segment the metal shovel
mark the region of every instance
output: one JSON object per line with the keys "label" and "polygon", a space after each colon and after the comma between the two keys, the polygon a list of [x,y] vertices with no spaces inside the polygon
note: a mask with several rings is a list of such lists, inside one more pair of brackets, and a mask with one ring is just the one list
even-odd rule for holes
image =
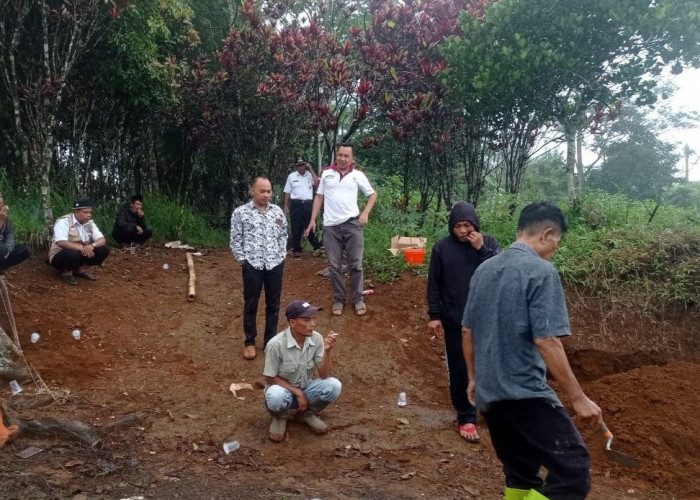
{"label": "metal shovel", "polygon": [[613,440],[613,435],[604,422],[600,425],[600,431],[604,433],[606,440],[605,452],[608,458],[623,466],[635,468],[640,465],[640,461],[630,456],[610,448]]}

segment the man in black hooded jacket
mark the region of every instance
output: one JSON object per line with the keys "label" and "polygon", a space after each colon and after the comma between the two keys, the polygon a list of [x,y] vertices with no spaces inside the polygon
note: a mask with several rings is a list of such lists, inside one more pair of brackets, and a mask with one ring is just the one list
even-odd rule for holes
{"label": "man in black hooded jacket", "polygon": [[430,320],[428,324],[429,333],[438,338],[444,338],[445,342],[451,400],[456,411],[460,435],[469,442],[476,443],[479,439],[476,427],[476,408],[469,403],[466,392],[468,384],[467,370],[462,347],[461,320],[468,295],[470,282],[477,267],[483,262],[499,253],[501,249],[497,241],[490,235],[480,233],[480,221],[472,204],[465,202],[459,202],[453,206],[449,216],[449,235],[434,244],[430,259],[427,290],[428,313]]}

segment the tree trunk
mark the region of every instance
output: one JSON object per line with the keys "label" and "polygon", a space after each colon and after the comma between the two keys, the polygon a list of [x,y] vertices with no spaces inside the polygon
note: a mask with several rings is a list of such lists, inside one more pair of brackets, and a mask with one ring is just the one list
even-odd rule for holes
{"label": "tree trunk", "polygon": [[576,137],[576,151],[577,159],[576,163],[577,171],[577,186],[579,195],[585,191],[585,175],[582,155],[583,141],[583,130],[578,130]]}
{"label": "tree trunk", "polygon": [[7,381],[15,379],[19,381],[23,381],[31,378],[31,375],[27,367],[22,364],[19,364],[16,360],[21,358],[21,350],[9,337],[2,327],[0,327],[0,378]]}
{"label": "tree trunk", "polygon": [[577,193],[575,179],[576,155],[576,135],[574,130],[567,126],[565,129],[565,135],[567,148],[566,153],[566,170],[568,181],[568,195],[570,200],[575,200],[577,197]]}

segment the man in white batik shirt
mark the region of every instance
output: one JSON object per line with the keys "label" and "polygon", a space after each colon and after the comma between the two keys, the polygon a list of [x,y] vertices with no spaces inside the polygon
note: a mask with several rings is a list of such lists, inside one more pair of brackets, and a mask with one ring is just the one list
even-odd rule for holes
{"label": "man in white batik shirt", "polygon": [[265,289],[266,314],[263,349],[272,337],[277,333],[277,329],[287,237],[287,223],[282,208],[270,202],[272,191],[271,182],[266,178],[261,176],[255,178],[250,189],[252,200],[234,210],[231,220],[231,232],[230,247],[242,270],[244,301],[243,326],[245,335],[243,357],[249,360],[256,358],[255,342],[257,335],[256,317],[259,299],[263,288]]}

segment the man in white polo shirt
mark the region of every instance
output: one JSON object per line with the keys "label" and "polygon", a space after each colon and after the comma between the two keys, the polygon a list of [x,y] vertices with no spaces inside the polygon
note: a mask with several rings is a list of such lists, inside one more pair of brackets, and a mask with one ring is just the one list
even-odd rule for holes
{"label": "man in white polo shirt", "polygon": [[[300,257],[302,252],[301,239],[303,231],[309,224],[312,210],[313,192],[319,181],[318,176],[309,163],[302,158],[298,158],[295,164],[296,170],[288,175],[284,189],[284,213],[290,216],[292,232],[291,241],[294,257]],[[321,243],[317,240],[315,231],[311,231],[307,237],[314,250],[321,248]]]}
{"label": "man in white polo shirt", "polygon": [[108,257],[110,250],[102,233],[92,219],[92,203],[86,200],[76,200],[73,205],[73,213],[59,217],[54,224],[54,234],[48,256],[50,264],[61,272],[63,280],[71,285],[79,285],[75,276],[91,280],[97,280],[96,276],[88,270],[88,266],[99,266]]}
{"label": "man in white polo shirt", "polygon": [[[346,289],[341,269],[342,257],[345,252],[350,278],[350,292],[357,316],[368,312],[362,296],[363,278],[363,269],[362,265],[364,242],[363,226],[367,224],[369,215],[376,201],[376,193],[363,173],[355,168],[352,144],[344,143],[339,146],[336,155],[336,162],[324,169],[321,175],[319,186],[314,200],[310,223],[306,230],[305,236],[316,229],[316,218],[324,205],[323,229],[324,233],[323,239],[329,264],[329,271],[334,295],[333,314],[337,316],[342,314],[346,298]],[[360,212],[357,201],[358,188],[368,197],[364,210]]]}

